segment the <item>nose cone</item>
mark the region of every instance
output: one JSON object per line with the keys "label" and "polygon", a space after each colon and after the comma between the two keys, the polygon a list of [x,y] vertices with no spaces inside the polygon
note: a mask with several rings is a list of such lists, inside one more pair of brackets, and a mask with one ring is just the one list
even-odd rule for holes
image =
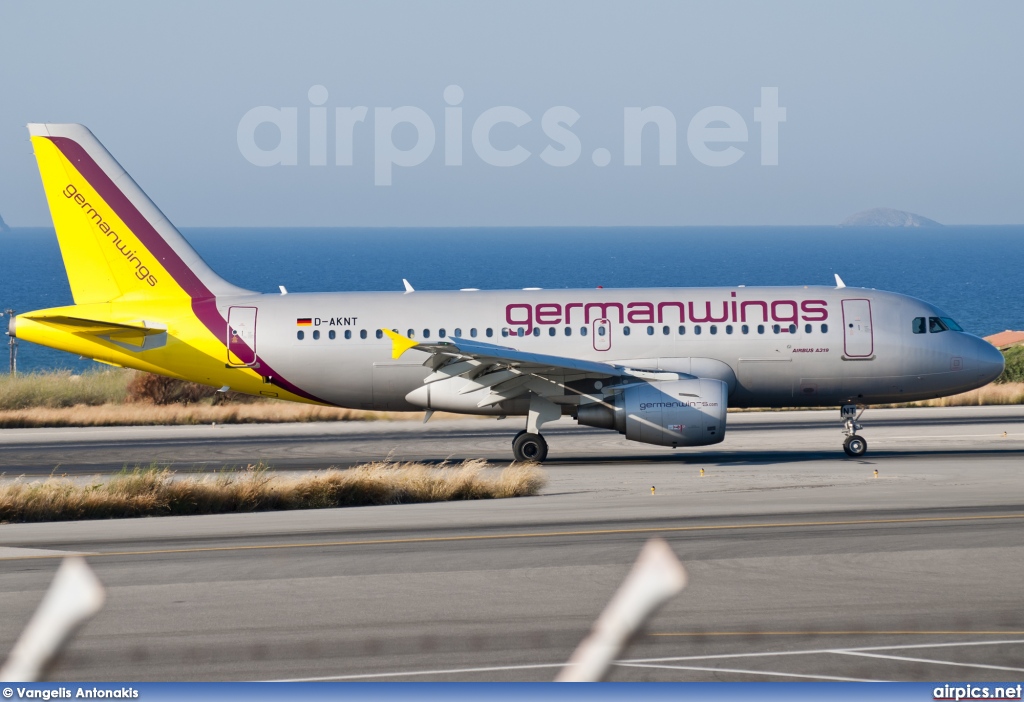
{"label": "nose cone", "polygon": [[991,344],[980,338],[975,340],[974,361],[973,366],[978,369],[978,374],[985,383],[989,383],[999,377],[1003,372],[1005,363],[1003,354]]}

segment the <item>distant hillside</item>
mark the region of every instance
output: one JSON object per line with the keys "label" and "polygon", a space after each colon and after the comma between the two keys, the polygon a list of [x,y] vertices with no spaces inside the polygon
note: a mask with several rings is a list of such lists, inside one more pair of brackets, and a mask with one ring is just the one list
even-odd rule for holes
{"label": "distant hillside", "polygon": [[875,208],[856,213],[845,220],[839,225],[846,227],[939,227],[943,225],[938,222],[916,214],[889,208]]}
{"label": "distant hillside", "polygon": [[5,223],[1,215],[0,218],[0,233],[10,232],[10,227]]}

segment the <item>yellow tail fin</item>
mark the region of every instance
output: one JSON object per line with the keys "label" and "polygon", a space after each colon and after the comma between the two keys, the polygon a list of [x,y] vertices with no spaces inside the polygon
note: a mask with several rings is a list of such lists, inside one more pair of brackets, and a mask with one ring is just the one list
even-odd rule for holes
{"label": "yellow tail fin", "polygon": [[124,299],[155,298],[172,299],[184,297],[199,299],[244,292],[224,281],[209,268],[181,235],[86,127],[75,124],[29,124],[29,130],[75,303],[80,305]]}

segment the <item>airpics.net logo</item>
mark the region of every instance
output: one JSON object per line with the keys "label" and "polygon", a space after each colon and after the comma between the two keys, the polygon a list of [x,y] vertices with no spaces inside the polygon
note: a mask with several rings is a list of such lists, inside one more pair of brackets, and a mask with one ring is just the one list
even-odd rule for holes
{"label": "airpics.net logo", "polygon": [[[243,157],[252,164],[261,167],[302,165],[354,167],[354,140],[369,136],[366,129],[372,129],[374,184],[380,186],[391,186],[396,168],[410,168],[424,164],[437,148],[443,149],[445,166],[454,167],[466,164],[464,149],[467,133],[474,157],[484,164],[501,168],[515,167],[535,158],[556,169],[575,165],[584,155],[582,139],[572,130],[582,115],[567,105],[549,107],[540,117],[539,128],[549,143],[535,154],[521,144],[496,146],[491,135],[500,124],[503,130],[535,128],[534,117],[518,107],[505,105],[488,108],[477,114],[466,114],[462,104],[466,94],[459,85],[449,85],[443,92],[443,116],[440,132],[429,112],[416,106],[372,107],[362,106],[327,107],[329,92],[322,84],[308,88],[309,107],[303,108],[302,121],[308,120],[308,145],[299,146],[300,107],[257,106],[244,113],[237,127],[237,145]],[[705,166],[719,168],[734,165],[745,156],[751,130],[744,115],[728,106],[706,106],[691,117],[685,127],[686,146],[694,159]],[[675,114],[663,106],[623,107],[622,120],[621,165],[629,167],[641,166],[644,138],[657,140],[657,163],[661,166],[677,166],[679,125]],[[778,87],[761,87],[759,105],[754,107],[750,116],[757,127],[761,166],[779,165],[779,126],[786,121],[786,108],[779,106]],[[589,152],[591,163],[598,168],[613,164],[613,150],[600,145]],[[257,130],[266,132],[265,124],[277,132],[276,146],[257,143]],[[414,130],[415,139],[407,149],[395,143],[396,130]],[[328,134],[333,135],[334,149],[329,159]],[[441,100],[434,112],[442,109]]]}

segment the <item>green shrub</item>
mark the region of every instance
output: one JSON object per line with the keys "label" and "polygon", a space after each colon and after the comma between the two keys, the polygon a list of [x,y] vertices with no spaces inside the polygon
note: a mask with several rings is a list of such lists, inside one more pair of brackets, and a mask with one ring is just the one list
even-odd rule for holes
{"label": "green shrub", "polygon": [[127,386],[127,397],[129,402],[150,402],[157,405],[180,404],[188,404],[214,397],[216,393],[216,389],[207,386],[149,373],[139,372],[132,377]]}
{"label": "green shrub", "polygon": [[1024,382],[1024,345],[1017,345],[1003,351],[1005,362],[1005,368],[1003,374],[994,382],[999,383],[1017,383]]}

